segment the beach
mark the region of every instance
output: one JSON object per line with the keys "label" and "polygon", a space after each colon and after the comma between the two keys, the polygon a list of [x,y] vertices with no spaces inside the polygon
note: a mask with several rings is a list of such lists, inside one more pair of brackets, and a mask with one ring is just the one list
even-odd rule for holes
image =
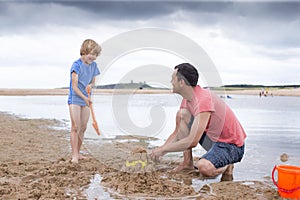
{"label": "beach", "polygon": [[[55,120],[21,118],[4,113],[0,113],[0,145],[1,149],[0,154],[0,199],[89,199],[87,189],[95,175],[99,175],[103,178],[97,184],[101,185],[110,195],[111,199],[138,199],[142,198],[153,199],[161,198],[178,199],[184,198],[198,199],[281,199],[270,179],[263,181],[250,180],[238,181],[213,182],[196,189],[192,185],[192,180],[200,180],[207,179],[195,170],[185,171],[175,174],[167,172],[180,163],[181,159],[165,159],[158,163],[154,163],[147,158],[147,153],[135,151],[138,147],[150,151],[147,147],[147,138],[134,138],[137,140],[129,140],[131,136],[126,136],[127,142],[118,142],[118,140],[103,141],[95,147],[93,153],[83,145],[83,151],[86,158],[73,165],[70,161],[71,156],[68,131],[52,128],[65,125]],[[124,163],[133,163],[138,160],[148,161],[146,167],[141,170],[141,165],[138,165],[133,169]]]}

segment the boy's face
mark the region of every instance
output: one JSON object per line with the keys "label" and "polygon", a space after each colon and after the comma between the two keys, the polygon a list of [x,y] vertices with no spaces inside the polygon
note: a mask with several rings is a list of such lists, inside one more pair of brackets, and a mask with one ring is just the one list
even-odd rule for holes
{"label": "boy's face", "polygon": [[92,51],[88,54],[83,56],[83,59],[85,63],[89,65],[94,61],[95,61],[98,55],[98,53],[94,50]]}
{"label": "boy's face", "polygon": [[86,62],[87,64],[91,64],[95,59],[96,61],[97,55],[98,54],[90,53],[86,55]]}

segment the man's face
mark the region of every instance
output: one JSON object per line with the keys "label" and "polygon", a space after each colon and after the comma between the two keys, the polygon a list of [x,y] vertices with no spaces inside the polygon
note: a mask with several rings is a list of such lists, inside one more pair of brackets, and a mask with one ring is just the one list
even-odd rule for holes
{"label": "man's face", "polygon": [[171,84],[172,82],[173,89],[173,93],[178,93],[180,88],[180,84],[179,83],[180,81],[178,80],[177,73],[177,69],[175,69],[172,75]]}

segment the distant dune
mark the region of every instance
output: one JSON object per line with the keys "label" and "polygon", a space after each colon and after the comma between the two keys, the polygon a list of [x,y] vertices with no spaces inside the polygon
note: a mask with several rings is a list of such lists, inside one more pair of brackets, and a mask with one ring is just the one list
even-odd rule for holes
{"label": "distant dune", "polygon": [[[247,85],[246,87],[239,85],[233,86],[227,86],[216,88],[210,88],[216,93],[222,95],[238,94],[245,95],[259,95],[263,87],[265,91],[268,91],[268,96],[300,96],[300,87],[292,86],[251,86]],[[114,93],[123,94],[144,94],[167,93],[172,93],[172,89],[157,88],[149,86],[145,84],[141,85],[130,85],[127,84],[122,86],[118,85],[114,85],[110,85],[110,87],[97,87],[98,89],[93,90],[94,94],[110,94]],[[56,89],[0,89],[0,96],[13,96],[34,95],[68,95],[69,90],[66,88],[60,88]],[[113,89],[117,87],[119,89]]]}

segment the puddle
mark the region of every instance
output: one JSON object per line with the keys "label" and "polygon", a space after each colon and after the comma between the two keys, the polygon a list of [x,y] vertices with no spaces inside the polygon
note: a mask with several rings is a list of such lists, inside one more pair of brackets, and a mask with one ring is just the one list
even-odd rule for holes
{"label": "puddle", "polygon": [[101,186],[101,181],[102,179],[101,175],[97,174],[96,174],[92,180],[91,178],[91,182],[88,188],[86,189],[85,190],[86,195],[88,200],[96,200],[94,199],[101,200],[109,200],[113,199],[110,195],[106,190],[105,188]]}
{"label": "puddle", "polygon": [[[111,189],[104,187],[101,185],[102,177],[100,174],[96,174],[90,181],[91,181],[89,185],[84,191],[85,195],[88,200],[95,200],[95,199],[99,200],[103,200],[124,199],[170,199],[174,200],[185,199],[189,200],[190,199],[194,199],[198,197],[202,197],[200,193],[195,195],[178,197],[168,197],[154,196],[150,196],[144,197],[146,196],[130,195],[122,195]],[[191,185],[197,193],[198,192],[199,192],[202,187],[210,182],[211,181],[205,180],[191,179]],[[175,181],[177,180],[172,180]]]}

